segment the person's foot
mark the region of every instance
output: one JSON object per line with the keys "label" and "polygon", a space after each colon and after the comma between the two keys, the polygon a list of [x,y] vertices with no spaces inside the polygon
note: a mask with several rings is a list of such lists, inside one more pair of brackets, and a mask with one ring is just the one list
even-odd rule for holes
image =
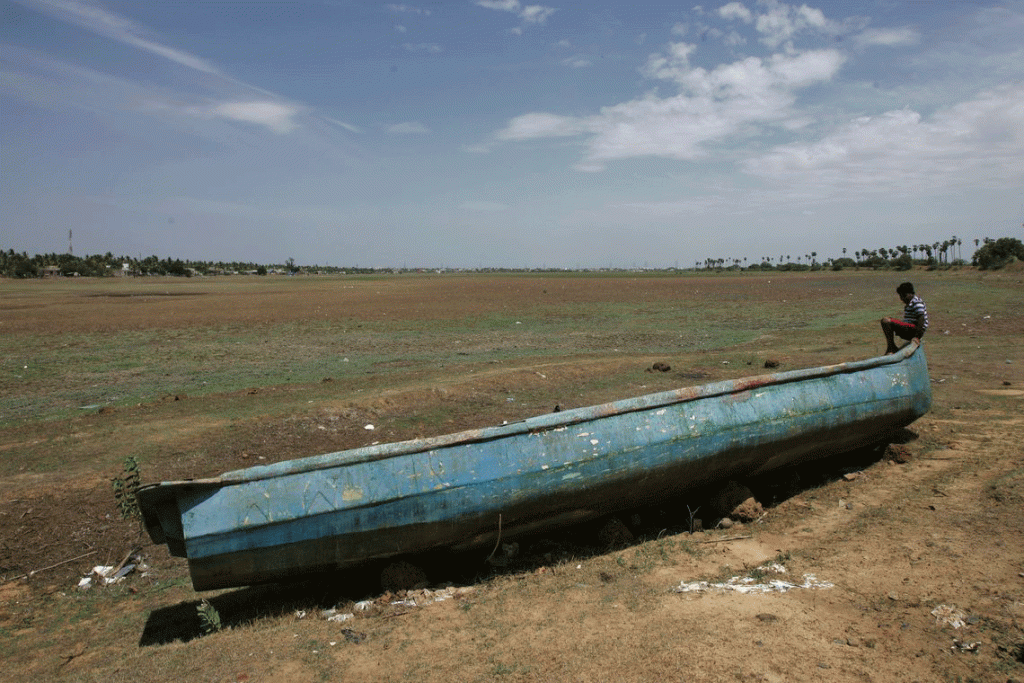
{"label": "person's foot", "polygon": [[892,355],[896,353],[897,353],[898,349],[895,347],[891,347],[887,348],[884,355]]}

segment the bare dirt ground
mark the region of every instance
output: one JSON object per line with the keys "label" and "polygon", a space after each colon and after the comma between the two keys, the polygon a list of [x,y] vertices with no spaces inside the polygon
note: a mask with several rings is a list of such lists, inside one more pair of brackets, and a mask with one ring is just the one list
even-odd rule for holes
{"label": "bare dirt ground", "polygon": [[[415,558],[418,567],[379,567],[287,585],[195,594],[183,560],[170,557],[118,514],[110,486],[126,455],[138,454],[145,481],[210,475],[259,463],[493,424],[551,410],[758,372],[769,358],[789,369],[867,357],[883,349],[876,318],[899,310],[893,290],[901,274],[838,273],[683,278],[494,278],[353,282],[331,287],[212,285],[183,281],[139,282],[113,296],[105,283],[84,299],[78,282],[43,292],[0,282],[3,333],[28,345],[86,334],[116,334],[148,329],[194,334],[240,326],[276,326],[323,317],[346,347],[327,351],[357,359],[361,324],[379,360],[358,373],[325,375],[317,381],[263,383],[209,394],[174,391],[130,405],[111,405],[44,421],[20,420],[0,429],[0,680],[144,681],[945,681],[1024,682],[1024,332],[1019,271],[985,275],[967,271],[912,274],[933,318],[925,343],[934,390],[934,409],[891,443],[748,484],[765,509],[753,522],[689,533],[718,522],[703,491],[544,537],[518,539],[493,553]],[[576,320],[536,355],[520,354],[531,338],[467,327],[465,320],[505,314],[514,326],[541,300],[552,321]],[[724,347],[685,337],[676,350],[665,350],[679,335],[670,323],[696,308],[755,336]],[[4,359],[3,393],[16,396],[53,392],[57,380],[20,373],[32,354],[11,343]],[[587,307],[637,304],[670,325],[588,327]],[[95,565],[119,565],[137,548],[147,568],[114,585],[78,590],[77,583]],[[787,591],[747,592],[692,584],[720,584],[739,575],[762,587],[774,578],[798,586]],[[205,634],[196,610],[204,597],[217,609],[224,628]],[[833,321],[823,312],[841,292],[877,312],[873,320],[845,302]]]}

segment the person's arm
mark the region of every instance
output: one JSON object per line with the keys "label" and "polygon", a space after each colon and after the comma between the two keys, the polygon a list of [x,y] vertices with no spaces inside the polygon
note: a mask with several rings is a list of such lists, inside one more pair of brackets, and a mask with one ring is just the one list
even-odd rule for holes
{"label": "person's arm", "polygon": [[917,311],[915,317],[915,338],[919,340],[922,338],[925,331],[925,312]]}

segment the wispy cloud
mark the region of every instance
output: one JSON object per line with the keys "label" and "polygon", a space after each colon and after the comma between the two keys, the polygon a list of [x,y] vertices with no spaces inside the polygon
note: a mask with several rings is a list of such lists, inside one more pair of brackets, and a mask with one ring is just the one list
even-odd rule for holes
{"label": "wispy cloud", "polygon": [[125,110],[165,114],[171,112],[199,119],[218,119],[261,126],[275,133],[286,134],[298,128],[297,118],[307,107],[285,100],[271,92],[238,81],[207,60],[158,41],[147,28],[128,18],[82,0],[17,0],[27,6],[63,22],[75,25],[96,34],[163,58],[193,70],[217,77],[213,82],[221,84],[219,95],[206,96],[201,104],[192,104],[187,101],[199,99],[196,95],[176,94],[149,85],[133,84],[125,79],[103,75],[91,69],[35,58],[39,64],[48,64],[47,68],[65,78],[61,91],[77,98],[80,104],[91,102],[87,107],[111,109],[111,102],[104,103],[73,83],[77,79],[103,83],[107,94]]}
{"label": "wispy cloud", "polygon": [[494,10],[509,12],[517,16],[526,23],[543,24],[557,9],[541,5],[523,5],[517,0],[475,0],[475,4],[481,7]]}
{"label": "wispy cloud", "polygon": [[345,129],[353,133],[362,134],[363,130],[356,126],[334,118],[330,117],[324,117],[324,120],[332,124]]}
{"label": "wispy cloud", "polygon": [[858,47],[879,46],[904,46],[917,45],[920,41],[920,35],[917,30],[909,28],[902,28],[898,29],[867,29],[855,36],[854,40]]}
{"label": "wispy cloud", "polygon": [[146,35],[148,31],[140,25],[123,16],[110,12],[92,4],[75,0],[18,0],[27,6],[49,15],[61,21],[77,25],[97,34],[154,54],[189,68],[206,73],[220,75],[221,71],[208,61],[184,51],[165,45]]}
{"label": "wispy cloud", "polygon": [[566,58],[562,60],[561,64],[574,68],[582,68],[592,66],[593,62],[588,57],[581,55],[578,55]]}
{"label": "wispy cloud", "polygon": [[431,16],[431,10],[404,4],[394,4],[390,3],[385,5],[386,9],[395,13],[408,13],[426,16]]}

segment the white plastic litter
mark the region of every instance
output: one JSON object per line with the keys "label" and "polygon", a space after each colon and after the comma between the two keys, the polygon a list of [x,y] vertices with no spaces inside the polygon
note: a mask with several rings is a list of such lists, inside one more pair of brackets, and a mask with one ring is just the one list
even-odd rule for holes
{"label": "white plastic litter", "polygon": [[338,622],[343,622],[355,618],[355,615],[351,613],[342,613],[334,608],[323,611],[323,616],[327,621]]}
{"label": "white plastic litter", "polygon": [[94,566],[90,574],[79,581],[78,588],[83,589],[87,589],[91,587],[94,582],[99,585],[107,585],[119,582],[123,580],[125,576],[135,570],[136,564],[129,564],[119,569],[114,566]]}
{"label": "white plastic litter", "polygon": [[[774,578],[758,584],[753,577],[733,577],[724,582],[714,583],[703,581],[688,582],[684,581],[674,588],[672,592],[683,593],[704,593],[714,591],[729,591],[746,594],[783,593],[793,589],[818,589],[833,588],[834,584],[818,580],[814,574],[804,574],[802,583],[795,583]],[[785,566],[776,563],[772,563],[759,568],[765,572],[777,574],[786,574]]]}
{"label": "white plastic litter", "polygon": [[940,605],[932,610],[931,614],[936,617],[936,625],[948,625],[956,629],[962,628],[966,623],[966,616],[963,611],[952,605]]}

